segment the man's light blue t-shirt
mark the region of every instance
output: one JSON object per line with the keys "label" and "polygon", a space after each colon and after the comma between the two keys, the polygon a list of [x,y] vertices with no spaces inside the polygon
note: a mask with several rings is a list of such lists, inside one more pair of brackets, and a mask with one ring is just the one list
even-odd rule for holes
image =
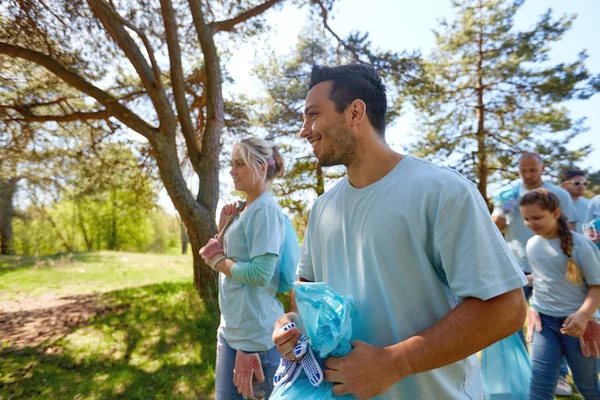
{"label": "man's light blue t-shirt", "polygon": [[[226,340],[229,346],[237,350],[252,351],[264,351],[273,347],[272,335],[274,323],[283,313],[283,308],[276,296],[279,283],[279,257],[273,277],[266,286],[262,287],[248,285],[238,282],[222,273],[219,274],[219,302],[221,317],[218,333]],[[270,193],[264,192],[242,212],[226,231],[224,245],[225,255],[234,261],[249,261],[253,258],[267,253],[281,255],[285,237],[284,218],[280,207]]]}
{"label": "man's light blue t-shirt", "polygon": [[[483,198],[472,183],[451,169],[438,167],[428,162],[407,156],[382,179],[362,189],[355,189],[345,177],[333,188],[317,199],[311,211],[297,275],[310,281],[326,282],[341,294],[353,296],[356,306],[353,318],[353,340],[361,340],[376,346],[389,346],[400,342],[434,325],[464,299],[474,297],[486,300],[522,286],[526,283],[519,266],[507,247],[498,229],[494,226]],[[406,377],[377,399],[483,399],[483,389],[477,357],[474,355],[451,365]]]}
{"label": "man's light blue t-shirt", "polygon": [[540,313],[556,317],[566,317],[577,311],[583,303],[588,291],[587,285],[600,285],[600,253],[591,241],[580,234],[572,231],[573,241],[573,259],[582,272],[585,283],[581,285],[574,285],[565,278],[568,257],[561,250],[559,238],[548,240],[536,235],[527,242],[527,255],[533,270],[534,278],[534,289],[531,301],[531,306]]}
{"label": "man's light blue t-shirt", "polygon": [[581,234],[583,234],[583,226],[588,205],[590,201],[589,199],[583,197],[579,197],[578,199],[573,201],[573,202],[577,216],[576,231]]}
{"label": "man's light blue t-shirt", "polygon": [[[492,216],[502,217],[506,219],[505,238],[509,247],[521,265],[523,272],[530,273],[531,271],[526,255],[526,247],[527,241],[535,234],[530,229],[526,227],[518,204],[519,199],[529,192],[521,183],[512,183],[513,186],[518,185],[519,193],[513,207],[508,210],[501,204],[495,202]],[[562,213],[568,218],[569,222],[578,222],[577,215],[570,194],[563,189],[553,184],[547,182],[543,182],[542,186],[536,189],[545,189],[555,194],[559,200]]]}
{"label": "man's light blue t-shirt", "polygon": [[585,217],[583,222],[586,224],[590,222],[595,219],[600,219],[600,195],[597,195],[590,200],[588,204],[587,210],[585,214]]}

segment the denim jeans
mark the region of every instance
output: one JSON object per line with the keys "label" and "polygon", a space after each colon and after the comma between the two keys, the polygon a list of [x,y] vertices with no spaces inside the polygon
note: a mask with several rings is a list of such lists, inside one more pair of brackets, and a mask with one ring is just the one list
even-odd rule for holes
{"label": "denim jeans", "polygon": [[[568,374],[568,368],[566,358],[563,357],[563,360],[561,364],[560,372],[560,376],[564,378],[566,378]],[[526,301],[529,301],[533,293],[533,287],[525,286],[523,286],[524,293]],[[519,330],[519,335],[525,345],[527,345],[524,334],[523,329],[522,327],[520,331]]]}
{"label": "denim jeans", "polygon": [[565,356],[572,373],[574,383],[580,394],[587,400],[600,400],[600,381],[598,380],[599,366],[599,360],[584,357],[581,352],[579,339],[571,336],[561,334],[559,330],[567,317],[558,318],[540,314],[542,325],[542,332],[535,331],[531,345],[532,375],[530,386],[530,400],[549,400],[554,399],[554,391],[557,383],[562,358]]}
{"label": "denim jeans", "polygon": [[[218,334],[217,341],[217,347],[215,387],[216,400],[241,400],[243,398],[233,383],[233,372],[235,365],[235,360],[237,351],[229,346],[223,337]],[[256,399],[268,399],[273,389],[273,378],[278,367],[281,357],[275,346],[267,351],[259,353],[265,378],[263,382],[253,381],[253,390]]]}

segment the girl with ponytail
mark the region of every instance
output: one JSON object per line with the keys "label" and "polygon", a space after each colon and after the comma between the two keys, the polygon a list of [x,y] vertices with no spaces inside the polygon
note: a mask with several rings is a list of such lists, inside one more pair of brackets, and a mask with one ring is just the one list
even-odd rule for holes
{"label": "girl with ponytail", "polygon": [[283,161],[276,146],[256,137],[249,137],[235,144],[232,152],[230,174],[236,191],[241,192],[245,201],[224,206],[220,214],[219,234],[208,242],[200,251],[205,263],[218,272],[219,280],[219,305],[221,313],[220,323],[217,333],[217,352],[215,374],[215,393],[218,400],[240,400],[246,398],[268,399],[273,389],[273,379],[280,361],[280,356],[272,340],[272,327],[285,310],[276,296],[280,286],[280,272],[283,265],[282,258],[290,239],[297,241],[297,237],[288,233],[282,209],[269,191],[271,181],[283,174]]}
{"label": "girl with ponytail", "polygon": [[532,376],[530,387],[530,399],[553,399],[562,357],[565,356],[570,367],[575,385],[584,399],[600,399],[600,383],[598,379],[599,368],[597,351],[589,355],[583,337],[598,327],[594,319],[599,317],[598,310],[600,306],[600,254],[591,241],[579,233],[569,230],[568,221],[560,210],[558,197],[543,188],[529,192],[520,199],[520,209],[526,226],[534,232],[535,236],[528,241],[526,248],[527,257],[532,268],[535,286],[530,303],[532,308],[539,313],[541,321],[541,330],[534,330],[531,344]]}

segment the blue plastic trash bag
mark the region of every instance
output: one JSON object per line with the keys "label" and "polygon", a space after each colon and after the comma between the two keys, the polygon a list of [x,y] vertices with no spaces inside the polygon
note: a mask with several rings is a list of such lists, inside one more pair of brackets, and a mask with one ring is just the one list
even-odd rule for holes
{"label": "blue plastic trash bag", "polygon": [[485,395],[486,400],[527,400],[529,397],[529,386],[531,378],[531,362],[524,342],[518,332],[490,346],[482,351],[481,358],[481,363]]}
{"label": "blue plastic trash bag", "polygon": [[[330,356],[340,357],[347,354],[351,349],[352,322],[351,317],[354,308],[352,298],[340,295],[325,283],[303,283],[295,282],[294,287],[294,293],[301,322],[299,327],[302,333],[308,337],[314,357],[323,370],[324,368],[324,359]],[[335,396],[332,392],[333,384],[328,382],[322,382],[317,386],[313,386],[304,370],[302,370],[292,384],[277,384],[270,398],[272,400],[311,399],[311,400],[352,399],[351,395]]]}
{"label": "blue plastic trash bag", "polygon": [[[584,225],[583,228],[584,232],[590,232],[585,236],[591,235],[590,239],[595,240],[599,237],[600,237],[600,219],[595,219]],[[595,244],[599,250],[600,248],[600,242],[599,242]]]}
{"label": "blue plastic trash bag", "polygon": [[520,185],[512,185],[505,188],[499,190],[495,192],[492,196],[492,201],[494,205],[500,205],[504,213],[509,213],[515,210],[519,206],[518,201],[519,195]]}

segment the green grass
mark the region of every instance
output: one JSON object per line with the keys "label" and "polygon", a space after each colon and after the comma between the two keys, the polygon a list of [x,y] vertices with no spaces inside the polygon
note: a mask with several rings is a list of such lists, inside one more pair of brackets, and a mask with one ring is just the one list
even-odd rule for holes
{"label": "green grass", "polygon": [[0,256],[0,300],[18,298],[24,296],[38,296],[44,294],[82,294],[104,292],[130,287],[165,282],[190,282],[193,276],[191,256],[135,253],[101,251],[103,252],[81,253],[40,258],[28,257]]}
{"label": "green grass", "polygon": [[[33,297],[49,293],[59,295],[81,295],[101,293],[98,306],[104,310],[85,325],[55,341],[19,350],[0,338],[0,399],[213,399],[216,332],[219,321],[219,313],[216,304],[202,304],[191,283],[192,277],[192,256],[180,256],[174,251],[169,255],[114,252],[98,252],[40,258],[0,256],[0,300]],[[279,295],[282,302],[288,307],[289,295]],[[583,399],[579,395],[559,399]]]}
{"label": "green grass", "polygon": [[[21,293],[43,293],[47,290],[58,293],[86,293],[103,292],[98,304],[103,310],[87,324],[53,342],[45,342],[41,346],[18,349],[0,339],[0,399],[187,399],[191,398],[208,399],[213,398],[216,331],[219,321],[218,307],[214,304],[203,305],[191,283],[191,257],[102,252],[75,256],[72,263],[34,268],[35,261],[3,257],[0,269],[3,290],[9,298]],[[86,269],[85,273],[73,272],[78,268]]]}

